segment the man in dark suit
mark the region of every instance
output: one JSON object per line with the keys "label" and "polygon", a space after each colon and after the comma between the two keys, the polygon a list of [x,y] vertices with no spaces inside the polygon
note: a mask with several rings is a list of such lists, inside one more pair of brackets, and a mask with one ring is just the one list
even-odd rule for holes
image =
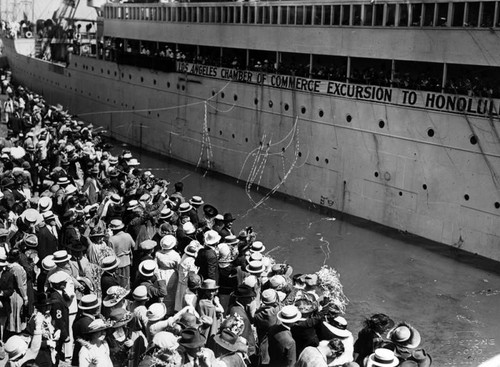
{"label": "man in dark suit", "polygon": [[302,315],[296,306],[290,305],[282,308],[278,313],[277,317],[281,324],[278,324],[271,327],[268,332],[270,365],[277,367],[294,367],[296,362],[296,345],[290,329],[295,323],[301,319]]}
{"label": "man in dark suit", "polygon": [[[78,305],[79,313],[72,327],[73,334],[73,338],[75,341],[79,339],[84,337],[90,323],[95,320],[98,316],[99,307],[100,305],[97,296],[94,294],[90,294],[82,297]],[[75,342],[73,351],[72,360],[72,366],[77,366],[79,362],[78,357],[81,346],[80,342]]]}
{"label": "man in dark suit", "polygon": [[256,296],[255,290],[247,285],[240,285],[232,295],[235,300],[234,304],[229,309],[228,315],[238,314],[242,319],[244,323],[244,328],[241,335],[243,337],[248,341],[248,355],[253,362],[257,358],[256,353],[257,353],[256,342],[251,325],[253,316],[250,309],[250,305]]}
{"label": "man in dark suit", "polygon": [[195,261],[195,265],[199,267],[198,274],[204,278],[202,279],[212,279],[218,282],[219,278],[218,258],[215,250],[214,249],[220,241],[221,237],[218,233],[212,230],[208,230],[210,231],[205,232],[204,237],[205,247],[199,251],[197,257]]}
{"label": "man in dark suit", "polygon": [[101,278],[101,289],[103,297],[103,300],[108,290],[112,286],[120,286],[120,282],[116,274],[116,270],[119,264],[119,259],[112,255],[104,258],[101,265],[103,272]]}
{"label": "man in dark suit", "polygon": [[52,289],[50,296],[50,300],[52,304],[51,312],[52,320],[54,320],[56,329],[62,330],[61,331],[60,337],[56,345],[57,359],[56,366],[58,365],[58,361],[65,358],[63,347],[65,342],[69,342],[69,308],[68,306],[71,299],[65,291],[67,278],[69,278],[68,274],[62,271],[58,271],[49,276],[48,281]]}
{"label": "man in dark suit", "polygon": [[40,225],[37,233],[38,243],[37,249],[39,258],[42,260],[48,255],[50,255],[57,251],[58,247],[58,235],[56,223],[55,216],[52,211],[47,211],[42,214],[44,221],[44,225]]}

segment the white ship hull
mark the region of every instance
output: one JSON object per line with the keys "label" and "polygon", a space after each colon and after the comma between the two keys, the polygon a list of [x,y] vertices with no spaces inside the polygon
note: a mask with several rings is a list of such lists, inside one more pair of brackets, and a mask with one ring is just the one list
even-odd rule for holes
{"label": "white ship hull", "polygon": [[[374,222],[496,260],[500,260],[500,129],[498,116],[491,118],[360,100],[237,82],[187,74],[158,72],[75,55],[67,69],[15,52],[13,40],[5,40],[5,52],[17,81],[42,94],[51,104],[60,103],[82,119],[105,128],[111,136],[139,147],[195,165],[201,166],[324,207]],[[479,144],[471,144],[470,138],[477,135]],[[24,40],[17,40],[16,48],[23,47]],[[428,133],[430,128],[435,134],[431,137]]]}

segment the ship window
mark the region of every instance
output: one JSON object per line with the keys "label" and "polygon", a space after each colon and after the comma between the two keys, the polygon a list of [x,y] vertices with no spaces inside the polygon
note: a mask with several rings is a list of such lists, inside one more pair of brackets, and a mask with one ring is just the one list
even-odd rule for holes
{"label": "ship window", "polygon": [[301,25],[304,24],[304,7],[302,6],[297,6],[296,9],[296,23],[297,25]]}
{"label": "ship window", "polygon": [[158,19],[158,15],[157,8],[151,8],[151,18],[153,21],[157,21]]}
{"label": "ship window", "polygon": [[221,23],[223,21],[222,16],[223,16],[222,12],[223,8],[221,7],[216,7],[216,17],[215,22],[217,23]]}
{"label": "ship window", "polygon": [[408,25],[408,8],[409,4],[399,4],[398,22],[398,26],[401,27],[407,27]]}
{"label": "ship window", "polygon": [[467,3],[468,7],[467,16],[467,18],[465,26],[473,27],[477,27],[478,23],[479,15],[479,10],[480,4],[476,2],[472,3]]}
{"label": "ship window", "polygon": [[248,22],[250,24],[254,24],[255,22],[255,18],[256,8],[255,6],[251,6],[249,7]]}
{"label": "ship window", "polygon": [[363,25],[367,26],[371,26],[373,22],[373,15],[374,5],[370,4],[370,5],[365,4],[364,6],[363,4],[364,10],[364,12]]}
{"label": "ship window", "polygon": [[268,6],[264,6],[263,8],[262,6],[263,12],[262,16],[263,14],[262,23],[265,24],[270,24],[270,7]]}
{"label": "ship window", "polygon": [[353,12],[353,16],[352,25],[356,26],[361,25],[361,5],[353,5],[352,8]]}
{"label": "ship window", "polygon": [[287,13],[287,6],[281,6],[280,9],[281,9],[281,13],[280,24],[287,24],[287,18],[288,20]]}
{"label": "ship window", "polygon": [[321,25],[322,23],[322,6],[314,6],[314,25]]}
{"label": "ship window", "polygon": [[423,26],[431,26],[431,28],[434,24],[434,12],[435,4],[431,3],[425,3],[423,4],[424,8],[424,19]]}
{"label": "ship window", "polygon": [[439,3],[438,6],[437,22],[438,26],[444,27],[448,25],[448,10],[449,4],[447,3]]}
{"label": "ship window", "polygon": [[383,24],[384,5],[382,4],[376,4],[374,10],[375,14],[374,15],[374,26],[382,26]]}
{"label": "ship window", "polygon": [[304,9],[304,24],[309,25],[313,24],[312,23],[312,6],[305,6]]}
{"label": "ship window", "polygon": [[488,1],[490,2],[483,2],[482,5],[481,19],[480,26],[482,27],[486,27],[488,28],[493,26],[493,19],[495,6],[495,2]]}
{"label": "ship window", "polygon": [[393,26],[395,25],[395,21],[396,5],[394,4],[388,4],[386,8],[386,21],[385,26]]}
{"label": "ship window", "polygon": [[256,17],[256,23],[259,24],[263,24],[264,22],[264,7],[266,6],[260,6],[256,7],[257,14]]}
{"label": "ship window", "polygon": [[350,25],[351,11],[351,6],[349,5],[341,5],[341,25]]}
{"label": "ship window", "polygon": [[234,21],[236,24],[240,24],[241,22],[241,11],[242,7],[235,7],[235,14]]}
{"label": "ship window", "polygon": [[420,26],[421,20],[422,8],[422,4],[410,4],[410,26]]}
{"label": "ship window", "polygon": [[295,6],[289,6],[288,9],[288,22],[286,23],[293,25],[295,24],[295,17],[296,13],[295,10]]}
{"label": "ship window", "polygon": [[181,17],[180,20],[182,22],[186,22],[187,20],[187,9],[183,7],[181,7],[180,10]]}
{"label": "ship window", "polygon": [[204,8],[204,22],[206,22],[206,23],[210,22],[210,19],[211,7],[208,7]]}
{"label": "ship window", "polygon": [[[332,6],[327,5],[329,6],[324,6],[323,9],[324,14],[323,15],[323,24],[326,25],[330,25],[332,24]],[[333,7],[334,9],[335,7],[335,6]]]}
{"label": "ship window", "polygon": [[463,25],[464,14],[465,8],[465,4],[463,3],[453,3],[452,5],[453,9],[452,13],[453,15],[452,20],[452,24],[450,24],[454,27],[462,27]]}
{"label": "ship window", "polygon": [[278,24],[279,7],[277,6],[272,6],[271,11],[271,24]]}
{"label": "ship window", "polygon": [[231,7],[229,8],[227,8],[228,13],[227,14],[227,22],[231,24],[234,22],[234,12],[235,8]]}

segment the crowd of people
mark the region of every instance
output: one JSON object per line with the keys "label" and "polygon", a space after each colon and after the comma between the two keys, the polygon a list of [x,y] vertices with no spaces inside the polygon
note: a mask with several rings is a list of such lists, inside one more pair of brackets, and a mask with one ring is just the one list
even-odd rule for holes
{"label": "crowd of people", "polygon": [[[421,336],[416,328],[405,322],[395,322],[383,312],[369,316],[355,339],[335,293],[326,293],[321,286],[323,273],[295,274],[292,268],[271,258],[251,227],[235,231],[231,212],[222,213],[197,194],[186,196],[182,181],[172,184],[140,168],[140,161],[129,151],[116,152],[99,133],[99,129],[75,119],[59,105],[49,105],[41,96],[11,82],[10,71],[1,71],[2,91],[11,108],[3,110],[2,119],[7,125],[7,136],[1,138],[0,190],[0,366],[56,366],[61,365],[109,367],[162,366],[285,366],[310,367],[333,366],[430,366],[433,360],[421,347]],[[332,278],[334,271],[325,271]]]}

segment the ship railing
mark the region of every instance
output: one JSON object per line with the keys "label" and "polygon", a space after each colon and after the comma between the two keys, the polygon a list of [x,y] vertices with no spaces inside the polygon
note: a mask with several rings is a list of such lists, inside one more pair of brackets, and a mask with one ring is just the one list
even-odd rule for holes
{"label": "ship railing", "polygon": [[116,61],[118,64],[134,66],[147,69],[150,69],[167,72],[176,72],[176,63],[174,59],[167,58],[165,57],[151,56],[140,54],[120,51],[116,51]]}

